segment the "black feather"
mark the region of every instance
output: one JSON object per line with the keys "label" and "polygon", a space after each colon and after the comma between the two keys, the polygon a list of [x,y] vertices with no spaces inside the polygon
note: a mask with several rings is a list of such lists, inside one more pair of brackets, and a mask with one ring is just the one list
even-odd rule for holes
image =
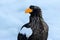
{"label": "black feather", "polygon": [[[41,12],[41,9],[38,7],[37,6],[34,6],[32,5],[30,6],[31,9],[33,9],[33,12],[30,13],[30,20],[29,20],[29,23],[27,23],[27,24],[23,25],[24,28],[24,26],[28,28],[30,27],[32,30],[33,31],[33,34],[28,38],[28,40],[47,40],[48,37],[48,26],[44,20],[42,16],[42,12]],[[22,35],[22,36],[18,37],[18,40],[20,40],[21,37],[21,40],[23,39],[24,37],[27,37]],[[26,38],[24,40],[26,39],[27,40]],[[18,36],[19,36],[19,35]],[[23,36],[23,37],[22,36]]]}
{"label": "black feather", "polygon": [[17,40],[27,40],[26,35],[24,35],[19,33],[18,36]]}

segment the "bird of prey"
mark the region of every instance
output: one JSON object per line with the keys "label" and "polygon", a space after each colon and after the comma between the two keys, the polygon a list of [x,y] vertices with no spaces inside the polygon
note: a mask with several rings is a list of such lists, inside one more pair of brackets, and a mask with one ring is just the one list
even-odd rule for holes
{"label": "bird of prey", "polygon": [[29,23],[24,24],[20,30],[20,31],[18,35],[17,40],[47,40],[48,36],[48,26],[44,20],[42,16],[42,12],[40,8],[37,6],[31,5],[27,10],[26,8],[25,13],[29,13],[30,15],[29,19]]}

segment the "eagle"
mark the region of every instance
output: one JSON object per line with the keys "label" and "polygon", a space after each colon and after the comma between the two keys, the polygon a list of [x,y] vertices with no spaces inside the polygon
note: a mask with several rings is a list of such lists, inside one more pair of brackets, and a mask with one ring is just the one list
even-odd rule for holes
{"label": "eagle", "polygon": [[40,8],[40,7],[32,5],[24,11],[26,12],[24,13],[29,13],[30,14],[29,21],[28,23],[24,24],[20,30],[20,32],[18,34],[17,40],[47,40],[48,36],[48,26],[46,22],[44,20],[42,16],[42,12]]}

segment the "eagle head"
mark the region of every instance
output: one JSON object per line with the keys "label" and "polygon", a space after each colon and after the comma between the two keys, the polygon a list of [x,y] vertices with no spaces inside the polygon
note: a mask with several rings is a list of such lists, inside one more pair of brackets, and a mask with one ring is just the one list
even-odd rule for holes
{"label": "eagle head", "polygon": [[40,16],[41,14],[41,9],[37,6],[32,5],[24,11],[26,12],[24,13],[28,13],[32,15],[30,16]]}

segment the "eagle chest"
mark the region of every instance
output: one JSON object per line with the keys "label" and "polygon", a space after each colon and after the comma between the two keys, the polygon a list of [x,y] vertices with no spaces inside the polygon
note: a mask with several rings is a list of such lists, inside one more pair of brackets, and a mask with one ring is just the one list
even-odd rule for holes
{"label": "eagle chest", "polygon": [[40,35],[43,30],[42,31],[42,26],[40,25],[40,21],[39,17],[35,17],[33,18],[32,19],[30,24],[29,24],[32,30],[34,35],[36,36],[40,36]]}

